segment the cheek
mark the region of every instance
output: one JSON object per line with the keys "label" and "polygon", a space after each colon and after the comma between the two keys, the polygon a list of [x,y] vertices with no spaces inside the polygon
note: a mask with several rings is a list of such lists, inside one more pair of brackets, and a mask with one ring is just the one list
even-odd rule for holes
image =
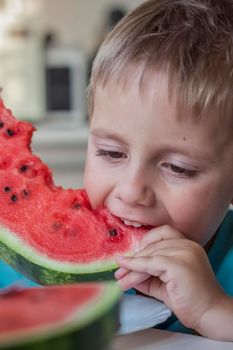
{"label": "cheek", "polygon": [[184,233],[186,237],[203,245],[211,238],[218,228],[224,216],[227,209],[227,204],[225,201],[221,203],[219,202],[218,191],[214,192],[211,188],[207,191],[205,188],[192,191],[184,192],[176,196],[176,202],[173,202],[169,210],[175,228]]}
{"label": "cheek", "polygon": [[106,184],[107,182],[105,178],[105,174],[103,170],[99,165],[99,163],[94,157],[88,156],[87,157],[84,173],[84,186],[86,190],[91,204],[94,209],[103,206],[106,193]]}
{"label": "cheek", "polygon": [[96,174],[90,163],[88,159],[87,158],[84,173],[84,186],[88,195],[90,202],[93,208],[96,208],[96,203],[98,200],[98,187],[96,183],[98,180],[94,174]]}

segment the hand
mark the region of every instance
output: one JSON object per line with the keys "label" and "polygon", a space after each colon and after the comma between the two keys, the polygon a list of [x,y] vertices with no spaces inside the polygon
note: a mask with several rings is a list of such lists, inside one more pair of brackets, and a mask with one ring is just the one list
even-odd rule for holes
{"label": "hand", "polygon": [[[203,247],[193,241],[186,239],[182,234],[171,227],[166,225],[152,230],[142,238],[140,251],[136,253],[134,257],[119,258],[118,261],[120,268],[115,275],[121,287],[125,290],[133,287],[145,294],[156,298],[164,302],[176,315],[185,326],[196,329],[202,334],[203,324],[203,320],[210,310],[214,310],[220,301],[226,297],[216,280]],[[207,321],[216,322],[211,315],[212,320]]]}

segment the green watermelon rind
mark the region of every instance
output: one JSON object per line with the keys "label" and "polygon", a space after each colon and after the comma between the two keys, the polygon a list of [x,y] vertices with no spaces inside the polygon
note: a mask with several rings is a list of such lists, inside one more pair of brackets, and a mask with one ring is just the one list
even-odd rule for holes
{"label": "green watermelon rind", "polygon": [[48,325],[29,331],[14,332],[8,339],[0,340],[0,349],[5,349],[40,350],[52,348],[58,350],[69,350],[79,348],[83,350],[101,349],[109,343],[119,326],[119,303],[121,295],[121,292],[115,281],[103,283],[103,291],[100,296],[89,305],[83,308],[83,310],[78,312],[77,317],[74,311],[71,316],[59,324]]}
{"label": "green watermelon rind", "polygon": [[114,279],[114,273],[118,266],[113,256],[112,260],[98,260],[97,262],[81,264],[79,263],[72,263],[64,261],[57,261],[38,251],[26,242],[4,226],[0,225],[0,257],[7,263],[37,283],[44,285],[70,283],[80,281],[92,281],[109,280]]}

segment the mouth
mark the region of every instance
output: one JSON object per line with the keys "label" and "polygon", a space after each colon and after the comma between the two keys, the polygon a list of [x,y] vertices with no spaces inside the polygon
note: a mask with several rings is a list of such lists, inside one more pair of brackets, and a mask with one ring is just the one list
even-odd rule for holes
{"label": "mouth", "polygon": [[110,211],[113,216],[114,216],[125,225],[130,227],[137,228],[142,228],[148,230],[150,230],[156,227],[158,227],[153,225],[152,225],[148,223],[140,221],[138,221],[134,219],[122,217],[122,216],[111,211]]}
{"label": "mouth", "polygon": [[142,227],[144,225],[138,222],[130,221],[125,219],[121,219],[122,222],[127,226],[132,226],[136,228]]}
{"label": "mouth", "polygon": [[122,218],[118,218],[127,226],[130,226],[135,228],[139,228],[143,227],[142,228],[150,229],[154,228],[150,225],[144,224],[139,222],[133,221],[126,219]]}

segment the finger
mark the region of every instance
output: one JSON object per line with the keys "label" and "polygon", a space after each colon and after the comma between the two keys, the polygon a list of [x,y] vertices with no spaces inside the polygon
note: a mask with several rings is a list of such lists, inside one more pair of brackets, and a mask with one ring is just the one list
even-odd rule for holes
{"label": "finger", "polygon": [[164,240],[179,238],[185,238],[185,236],[180,232],[168,225],[164,225],[157,228],[150,230],[149,232],[145,234],[139,244],[140,250],[144,248],[146,246],[152,243],[158,242]]}
{"label": "finger", "polygon": [[121,267],[117,270],[116,270],[114,275],[116,279],[119,279],[123,277],[129,273],[131,271],[129,270]]}
{"label": "finger", "polygon": [[[170,247],[173,249],[187,245],[189,241],[179,232],[176,231],[176,234],[172,233],[168,230],[167,236],[167,240],[161,240],[162,235],[163,233],[159,234],[158,237],[159,241],[154,241],[153,238],[154,234],[153,233],[154,229],[147,235],[149,236],[148,241],[153,240],[153,241],[140,250],[136,252],[134,256],[138,257],[143,256],[154,254],[165,248]],[[121,267],[121,268],[116,271],[115,274],[115,279],[119,279],[126,275],[130,270]],[[167,253],[164,251],[160,253],[164,255]],[[166,226],[163,226],[164,230]],[[177,255],[177,250],[176,253]]]}
{"label": "finger", "polygon": [[133,288],[146,295],[151,296],[157,299],[164,301],[165,296],[164,292],[165,290],[163,282],[158,278],[145,274],[134,272],[130,272],[127,276],[122,279],[121,278],[118,282],[119,285],[124,291]]}
{"label": "finger", "polygon": [[[116,279],[119,279],[123,277],[129,273],[131,271],[125,268],[121,267],[115,271],[114,275]],[[138,252],[133,256],[143,256],[144,254],[144,252]]]}
{"label": "finger", "polygon": [[136,286],[134,288],[138,291],[144,294],[155,298],[160,300],[164,301],[164,285],[162,281],[158,278],[154,277],[151,276],[151,277],[145,280]]}
{"label": "finger", "polygon": [[[142,273],[149,274],[155,276],[159,276],[160,274],[164,272],[164,269],[158,269],[156,265],[156,260],[166,260],[166,257],[156,256],[144,256],[142,257],[118,257],[117,259],[119,266],[131,271],[134,271]],[[161,267],[161,262],[160,265]]]}
{"label": "finger", "polygon": [[147,274],[155,277],[159,277],[160,280],[165,283],[169,282],[175,276],[179,273],[182,274],[183,269],[184,265],[179,262],[177,270],[177,257],[172,256],[154,255],[153,256],[141,257],[123,257],[119,259],[119,265],[129,270],[133,271]]}
{"label": "finger", "polygon": [[[153,254],[164,248],[166,248],[173,243],[172,248],[176,248],[182,246],[183,244],[183,241],[185,242],[188,240],[179,240],[182,241],[182,242],[177,242],[177,238],[172,237],[172,235],[169,237],[171,237],[169,242],[168,243],[166,239],[164,242],[163,240],[158,242],[153,242],[142,249],[136,253],[135,254],[134,256],[137,257],[145,256]],[[119,279],[126,275],[130,270],[120,267],[115,273],[115,278],[118,279]],[[184,237],[181,235],[180,233],[180,237]]]}
{"label": "finger", "polygon": [[133,288],[147,279],[150,278],[150,275],[143,273],[133,271],[129,271],[128,274],[121,278],[117,281],[120,286],[122,289],[123,290],[127,290],[131,288]]}
{"label": "finger", "polygon": [[[134,256],[138,257],[143,256],[149,255],[150,253],[154,253],[156,250],[152,244],[151,244],[142,250],[137,252]],[[116,270],[114,275],[116,279],[119,279],[123,277],[129,273],[131,271],[122,267],[121,267],[117,270]]]}
{"label": "finger", "polygon": [[191,249],[194,244],[194,243],[187,239],[183,238],[179,238],[179,239],[175,238],[175,239],[162,240],[162,241],[150,243],[150,244],[146,246],[135,254],[134,257],[146,256],[150,256],[155,254],[166,255],[178,255],[184,251],[187,252],[187,250]]}

